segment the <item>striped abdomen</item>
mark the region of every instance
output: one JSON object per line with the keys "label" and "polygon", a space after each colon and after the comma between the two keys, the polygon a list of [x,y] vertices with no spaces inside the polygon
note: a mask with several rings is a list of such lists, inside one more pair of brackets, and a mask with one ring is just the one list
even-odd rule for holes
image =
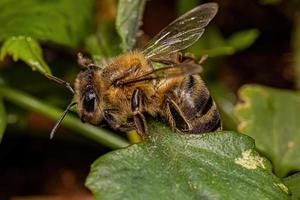
{"label": "striped abdomen", "polygon": [[185,77],[176,87],[169,91],[166,98],[166,102],[164,108],[164,115],[168,120],[171,126],[183,132],[192,133],[202,133],[215,131],[221,128],[221,122],[220,115],[215,103],[209,93],[208,89],[207,89],[199,75],[191,75]]}

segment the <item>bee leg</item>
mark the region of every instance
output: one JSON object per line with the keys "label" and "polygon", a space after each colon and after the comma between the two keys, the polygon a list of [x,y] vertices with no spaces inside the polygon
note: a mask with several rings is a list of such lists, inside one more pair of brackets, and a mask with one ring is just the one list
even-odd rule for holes
{"label": "bee leg", "polygon": [[123,132],[127,132],[135,129],[135,125],[134,122],[130,122],[124,125],[120,125],[119,130]]}
{"label": "bee leg", "polygon": [[131,108],[133,113],[133,117],[136,129],[136,130],[141,137],[144,138],[146,137],[148,132],[147,127],[146,119],[142,113],[142,101],[143,95],[141,90],[140,89],[136,89],[133,93],[131,100]]}
{"label": "bee leg", "polygon": [[115,129],[119,129],[119,125],[118,125],[117,121],[113,115],[113,113],[116,111],[109,109],[104,109],[104,116],[103,114],[105,121],[106,119],[106,121],[111,127]]}
{"label": "bee leg", "polygon": [[113,115],[116,114],[117,111],[113,109],[104,109],[104,118],[109,125],[114,129],[121,130],[119,131],[125,132],[136,129],[135,128],[135,126],[134,122],[128,122],[125,124],[123,124],[119,123]]}
{"label": "bee leg", "polygon": [[173,100],[168,98],[166,103],[167,107],[167,118],[169,122],[171,127],[177,129],[177,130],[185,132],[191,130],[192,128],[184,116],[184,115],[177,104]]}

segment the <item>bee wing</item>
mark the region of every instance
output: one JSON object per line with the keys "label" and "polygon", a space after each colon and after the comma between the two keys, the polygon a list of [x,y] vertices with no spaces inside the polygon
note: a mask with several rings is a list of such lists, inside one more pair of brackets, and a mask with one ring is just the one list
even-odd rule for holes
{"label": "bee wing", "polygon": [[146,46],[143,51],[146,58],[150,58],[158,54],[168,54],[176,52],[185,49],[191,45],[199,39],[203,33],[205,29],[204,29],[216,14],[218,10],[218,4],[214,3],[206,3],[195,8],[191,10],[174,21],[165,28],[154,37]]}
{"label": "bee wing", "polygon": [[202,67],[200,64],[190,63],[181,63],[177,65],[172,65],[161,68],[155,69],[147,73],[133,79],[125,80],[121,80],[115,85],[122,85],[122,86],[139,82],[152,80],[157,79],[163,79],[172,78],[184,75],[187,75],[198,74],[202,72]]}

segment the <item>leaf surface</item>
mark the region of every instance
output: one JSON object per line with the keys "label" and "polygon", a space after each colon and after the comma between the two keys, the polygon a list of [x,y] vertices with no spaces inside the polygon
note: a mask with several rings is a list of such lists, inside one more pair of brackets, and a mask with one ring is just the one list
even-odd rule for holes
{"label": "leaf surface", "polygon": [[295,174],[284,179],[284,182],[287,187],[288,187],[292,194],[294,199],[295,199],[299,200],[300,198],[300,173],[296,173],[298,174]]}
{"label": "leaf surface", "polygon": [[131,50],[132,50],[135,44],[137,35],[140,27],[142,23],[142,18],[146,1],[147,0],[119,0],[118,7],[117,17],[116,22],[116,28],[121,38],[122,42],[122,48],[124,52]]}
{"label": "leaf surface", "polygon": [[1,50],[1,60],[7,55],[11,55],[13,57],[14,61],[21,60],[28,64],[33,70],[37,70],[43,74],[51,72],[43,58],[40,42],[64,46],[70,48],[77,47],[91,30],[93,12],[94,0],[62,0],[58,1],[48,0],[28,0],[24,1],[12,0],[0,0],[0,22],[1,26],[0,33],[0,42],[3,43]]}
{"label": "leaf surface", "polygon": [[239,95],[241,102],[235,107],[235,113],[239,120],[239,131],[248,135],[255,139],[256,145],[259,151],[261,151],[265,156],[271,160],[274,166],[275,173],[279,176],[282,177],[286,176],[289,172],[300,170],[300,95],[295,92],[285,90],[273,89],[272,88],[255,85],[248,85],[240,88]]}
{"label": "leaf surface", "polygon": [[14,0],[0,0],[0,21],[1,25],[0,34],[0,41],[4,41],[14,36],[29,36],[39,41],[48,42],[70,47],[76,47],[81,42],[83,38],[91,29],[91,21],[93,13],[94,0],[62,0],[58,1],[48,0],[28,0],[24,1]]}
{"label": "leaf surface", "polygon": [[150,135],[148,139],[141,143],[132,145],[130,147],[111,152],[101,157],[93,163],[90,173],[86,181],[86,185],[94,194],[97,199],[215,199],[220,199],[224,200],[229,199],[281,199],[279,200],[289,199],[288,190],[281,180],[272,174],[270,163],[255,151],[254,141],[246,135],[226,131],[206,134],[202,135],[173,133],[169,128],[160,123],[153,122],[149,124],[150,131]]}

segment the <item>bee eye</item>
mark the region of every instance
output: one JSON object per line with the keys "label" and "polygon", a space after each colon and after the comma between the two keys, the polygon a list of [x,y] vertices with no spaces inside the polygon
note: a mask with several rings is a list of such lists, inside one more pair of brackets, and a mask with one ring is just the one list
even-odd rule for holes
{"label": "bee eye", "polygon": [[88,112],[93,112],[94,110],[96,98],[96,94],[95,93],[92,89],[88,89],[84,94],[83,101],[83,105],[84,109]]}

